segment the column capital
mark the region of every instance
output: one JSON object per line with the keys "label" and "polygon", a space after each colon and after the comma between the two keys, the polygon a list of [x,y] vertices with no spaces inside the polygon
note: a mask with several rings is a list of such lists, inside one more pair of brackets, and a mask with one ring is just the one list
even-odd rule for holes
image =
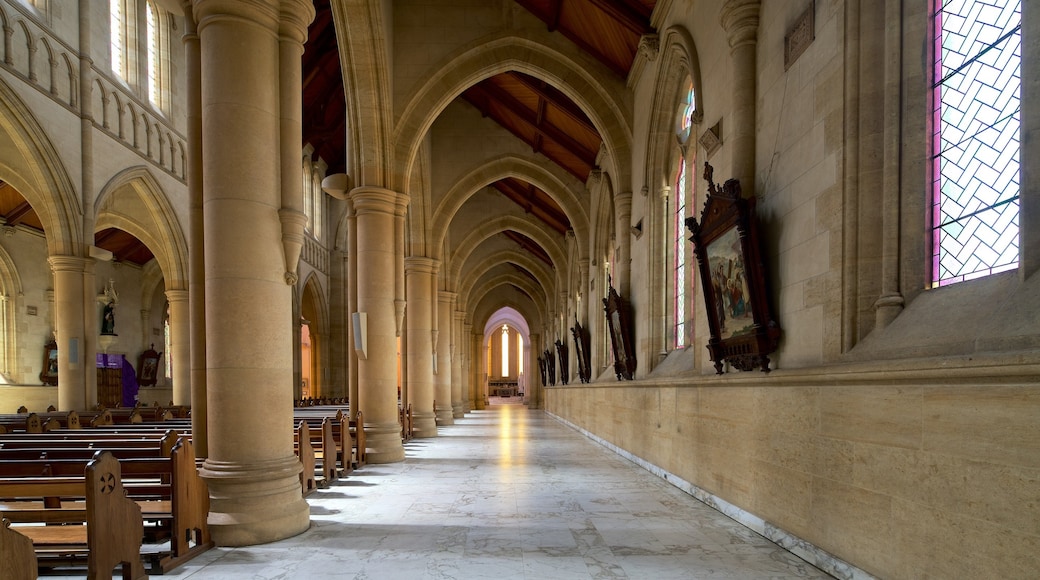
{"label": "column capital", "polygon": [[731,50],[741,46],[756,43],[759,23],[760,0],[727,0],[723,6],[720,15],[720,22],[727,35],[728,40]]}
{"label": "column capital", "polygon": [[456,292],[444,291],[438,291],[438,298],[439,302],[449,304],[455,300],[458,296]]}
{"label": "column capital", "polygon": [[405,197],[404,205],[407,205],[408,196],[388,189],[368,186],[354,188],[349,194],[349,198],[352,204],[354,212],[358,216],[370,213],[384,213],[396,216],[401,203],[400,198]]}
{"label": "column capital", "polygon": [[431,258],[419,256],[410,256],[404,258],[404,266],[406,274],[416,273],[419,274],[434,274],[437,272],[439,265],[438,261]]}
{"label": "column capital", "polygon": [[48,257],[48,262],[53,272],[63,271],[80,272],[86,271],[92,264],[94,259],[65,255],[53,255]]}
{"label": "column capital", "polygon": [[187,302],[189,299],[189,291],[182,289],[172,289],[164,291],[168,301],[172,303],[177,302]]}
{"label": "column capital", "polygon": [[280,2],[276,0],[193,0],[193,10],[199,34],[203,28],[214,21],[226,19],[236,19],[261,25],[273,32],[279,30],[280,18]]}
{"label": "column capital", "polygon": [[302,46],[306,41],[308,33],[308,27],[315,17],[316,12],[312,0],[281,0],[281,19],[280,34],[282,38],[297,42]]}
{"label": "column capital", "polygon": [[614,204],[619,219],[623,219],[622,216],[631,216],[632,200],[632,192],[628,191],[614,194]]}

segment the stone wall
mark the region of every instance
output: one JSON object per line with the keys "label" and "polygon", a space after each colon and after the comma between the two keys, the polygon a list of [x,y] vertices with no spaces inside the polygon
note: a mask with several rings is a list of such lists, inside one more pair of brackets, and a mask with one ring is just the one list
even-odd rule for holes
{"label": "stone wall", "polygon": [[[695,377],[664,382],[610,382],[545,389],[547,411],[641,460],[668,479],[689,482],[710,499],[736,505],[752,523],[760,517],[766,530],[778,529],[816,547],[810,551],[825,551],[869,574],[884,577],[1030,577],[1040,566],[1040,507],[1036,494],[1040,465],[1040,386],[1036,382],[1039,365],[1008,356],[968,357],[886,365],[852,365],[814,370]],[[840,563],[828,570],[840,576],[848,575]]]}

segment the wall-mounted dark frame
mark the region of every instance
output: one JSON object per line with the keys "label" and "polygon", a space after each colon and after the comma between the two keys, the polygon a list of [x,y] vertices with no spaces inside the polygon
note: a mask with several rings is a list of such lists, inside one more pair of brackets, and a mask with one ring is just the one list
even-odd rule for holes
{"label": "wall-mounted dark frame", "polygon": [[537,356],[539,368],[541,381],[541,385],[547,385],[547,364],[544,356]]}
{"label": "wall-mounted dark frame", "polygon": [[711,336],[707,347],[717,373],[722,375],[724,362],[747,372],[759,366],[763,372],[770,372],[768,355],[777,349],[782,330],[772,316],[765,268],[761,257],[760,240],[755,212],[755,198],[743,199],[739,181],[731,178],[720,188],[712,181],[712,167],[705,162],[704,177],[708,184],[708,193],[699,223],[693,216],[686,220],[697,260]]}
{"label": "wall-mounted dark frame", "polygon": [[43,362],[39,377],[43,385],[58,386],[58,354],[56,341],[52,339],[44,347]]}
{"label": "wall-mounted dark frame", "polygon": [[611,285],[609,289],[607,298],[603,299],[608,329],[615,359],[614,368],[618,380],[632,380],[636,367],[636,357],[632,342],[632,330],[628,304]]}
{"label": "wall-mounted dark frame", "polygon": [[155,351],[153,343],[150,348],[142,352],[139,358],[137,370],[137,381],[140,386],[154,386],[157,382],[157,373],[159,360],[162,353]]}
{"label": "wall-mounted dark frame", "polygon": [[556,385],[556,362],[555,357],[550,349],[546,349],[543,353],[546,362],[548,378],[549,382],[547,384],[554,386]]}
{"label": "wall-mounted dark frame", "polygon": [[555,344],[559,360],[560,378],[561,385],[567,385],[569,381],[569,348],[565,341],[556,340]]}
{"label": "wall-mounted dark frame", "polygon": [[576,349],[576,357],[578,365],[578,370],[579,378],[582,383],[589,383],[591,379],[590,342],[590,336],[587,330],[581,324],[575,317],[575,325],[570,329],[574,338]]}

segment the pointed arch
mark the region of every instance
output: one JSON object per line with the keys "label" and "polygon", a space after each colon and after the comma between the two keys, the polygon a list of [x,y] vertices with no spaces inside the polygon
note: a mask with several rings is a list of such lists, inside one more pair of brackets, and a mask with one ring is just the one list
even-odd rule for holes
{"label": "pointed arch", "polygon": [[411,183],[410,177],[421,144],[435,120],[448,105],[468,88],[482,80],[503,72],[518,71],[548,82],[577,104],[587,115],[602,137],[605,149],[618,165],[617,171],[620,183],[631,183],[631,172],[627,161],[631,156],[632,130],[628,104],[620,100],[630,92],[607,73],[578,63],[573,58],[535,40],[508,32],[496,38],[481,38],[455,52],[414,91],[395,127],[394,134],[396,165],[404,173],[395,177],[394,187],[404,187]]}
{"label": "pointed arch", "polygon": [[475,228],[459,242],[454,253],[447,259],[448,269],[445,273],[447,280],[457,280],[459,271],[470,255],[480,243],[494,235],[509,230],[515,231],[524,235],[540,245],[547,252],[558,271],[566,262],[566,253],[559,243],[554,239],[543,229],[529,221],[516,216],[505,215],[485,221]]}
{"label": "pointed arch", "polygon": [[38,215],[46,233],[48,250],[51,255],[87,255],[82,226],[82,207],[77,193],[54,146],[33,115],[7,83],[0,79],[0,178],[14,186],[26,199]]}
{"label": "pointed arch", "polygon": [[540,285],[540,297],[546,300],[555,293],[555,272],[538,260],[522,252],[514,250],[503,250],[481,257],[477,266],[461,273],[458,285],[458,292],[461,301],[468,303],[471,291],[480,278],[497,265],[504,263],[513,264],[528,271]]}
{"label": "pointed arch", "polygon": [[145,166],[136,166],[122,171],[111,178],[101,191],[95,203],[96,230],[112,227],[117,227],[137,237],[152,251],[163,273],[167,290],[187,290],[187,258],[188,248],[184,232],[169,200],[163,189]]}
{"label": "pointed arch", "polygon": [[22,283],[16,265],[6,250],[0,245],[0,381],[9,380],[16,383],[22,382],[18,366],[19,357],[18,345],[17,318],[19,310],[18,303],[23,293]]}
{"label": "pointed arch", "polygon": [[501,179],[511,177],[523,180],[546,192],[565,212],[574,229],[580,256],[584,259],[588,250],[588,216],[587,201],[583,202],[574,192],[584,190],[584,186],[561,169],[549,167],[532,159],[510,154],[486,161],[459,179],[455,183],[440,201],[433,213],[429,234],[431,238],[429,246],[435,255],[439,255],[449,226],[456,213],[469,198],[480,189]]}
{"label": "pointed arch", "polygon": [[301,376],[310,377],[312,381],[309,388],[310,396],[320,396],[326,390],[321,372],[325,358],[328,330],[326,322],[328,318],[328,307],[317,275],[313,271],[307,277],[298,294],[299,306],[298,310],[302,325],[302,320],[307,320],[310,339],[310,357],[302,357],[302,337],[300,338]]}

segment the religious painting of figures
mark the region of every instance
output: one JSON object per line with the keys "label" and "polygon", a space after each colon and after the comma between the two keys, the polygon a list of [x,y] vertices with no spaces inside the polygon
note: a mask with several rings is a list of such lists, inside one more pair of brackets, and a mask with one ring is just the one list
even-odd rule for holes
{"label": "religious painting of figures", "polygon": [[753,332],[754,322],[746,271],[737,230],[733,228],[727,231],[719,238],[708,245],[707,250],[716,313],[719,321],[721,339],[744,335]]}
{"label": "religious painting of figures", "polygon": [[782,330],[772,315],[765,263],[762,258],[762,250],[755,208],[755,197],[744,198],[738,179],[729,179],[720,187],[713,182],[711,165],[705,164],[704,177],[708,184],[708,195],[699,220],[690,216],[686,221],[694,247],[711,337],[706,345],[717,373],[722,374],[728,365],[743,371],[758,368],[764,372],[770,371],[769,354],[777,349]]}

